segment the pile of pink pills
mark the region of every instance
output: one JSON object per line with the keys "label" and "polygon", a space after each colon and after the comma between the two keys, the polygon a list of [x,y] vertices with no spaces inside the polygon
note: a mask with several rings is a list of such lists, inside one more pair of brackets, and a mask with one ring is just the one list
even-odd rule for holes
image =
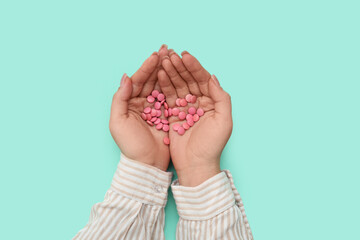
{"label": "pile of pink pills", "polygon": [[[195,122],[199,121],[200,117],[204,115],[204,110],[201,108],[195,108],[193,105],[186,110],[182,109],[190,104],[194,104],[197,100],[197,97],[191,94],[187,94],[185,98],[180,98],[176,99],[176,107],[170,108],[166,101],[165,95],[157,90],[153,90],[151,94],[147,98],[147,102],[153,103],[153,107],[145,107],[141,115],[142,119],[147,122],[151,126],[155,126],[156,130],[161,130],[167,133],[170,129],[169,122],[166,118],[173,116],[177,116],[179,120],[184,120],[183,124],[177,123],[173,124],[172,128],[180,135],[184,135],[186,130],[187,130],[195,124]],[[171,140],[166,136],[164,139],[164,144],[169,145]],[[163,114],[165,118],[160,118]]]}

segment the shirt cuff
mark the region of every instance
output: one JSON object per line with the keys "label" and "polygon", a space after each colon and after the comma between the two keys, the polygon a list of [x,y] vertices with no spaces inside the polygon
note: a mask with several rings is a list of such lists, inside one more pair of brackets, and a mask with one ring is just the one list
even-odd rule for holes
{"label": "shirt cuff", "polygon": [[178,180],[175,180],[171,186],[176,203],[179,216],[188,220],[204,220],[209,219],[223,212],[229,208],[235,205],[235,199],[230,182],[225,172],[221,172],[196,187],[190,187],[180,186]]}
{"label": "shirt cuff", "polygon": [[110,189],[116,192],[121,195],[140,202],[151,205],[166,206],[168,188],[171,182],[172,176],[172,172],[165,172],[155,167],[129,159],[125,155],[121,154],[121,158],[114,176],[112,182]]}

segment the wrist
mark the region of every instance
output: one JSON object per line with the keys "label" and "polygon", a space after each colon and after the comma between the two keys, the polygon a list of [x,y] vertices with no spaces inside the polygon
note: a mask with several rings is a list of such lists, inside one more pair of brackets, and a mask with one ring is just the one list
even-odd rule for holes
{"label": "wrist", "polygon": [[150,155],[146,156],[141,156],[129,154],[125,153],[121,151],[122,156],[124,156],[127,158],[137,162],[146,166],[156,168],[162,171],[167,171],[170,159],[171,158],[159,157],[153,157]]}
{"label": "wrist", "polygon": [[198,166],[194,167],[190,167],[187,169],[177,171],[178,179],[179,179],[179,183],[181,186],[194,187],[199,185],[214,176],[220,173],[221,172],[220,165],[221,164],[213,164],[215,165]]}

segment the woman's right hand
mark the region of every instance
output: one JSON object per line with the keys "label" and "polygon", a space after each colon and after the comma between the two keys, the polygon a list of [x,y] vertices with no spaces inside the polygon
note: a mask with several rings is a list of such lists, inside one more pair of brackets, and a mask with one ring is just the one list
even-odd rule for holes
{"label": "woman's right hand", "polygon": [[120,86],[118,90],[114,95],[111,109],[111,113],[109,125],[110,131],[116,143],[124,155],[133,160],[141,162],[158,168],[164,171],[167,169],[170,159],[169,147],[163,143],[163,138],[169,134],[158,130],[154,127],[149,126],[141,117],[144,108],[150,105],[145,98],[156,88],[157,78],[157,74],[161,66],[160,61],[163,57],[168,55],[167,45],[163,45],[157,54],[157,51],[148,58],[134,75],[130,79],[125,73],[122,78]]}

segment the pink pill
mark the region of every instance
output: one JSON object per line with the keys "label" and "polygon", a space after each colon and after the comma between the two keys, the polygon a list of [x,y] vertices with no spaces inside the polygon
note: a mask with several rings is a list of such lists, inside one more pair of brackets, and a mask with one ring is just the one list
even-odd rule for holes
{"label": "pink pill", "polygon": [[191,102],[191,99],[193,95],[192,94],[188,94],[185,96],[185,100],[189,103]]}
{"label": "pink pill", "polygon": [[159,119],[158,117],[154,122],[155,125],[159,124],[161,121],[160,117]]}
{"label": "pink pill", "polygon": [[194,121],[193,119],[189,119],[188,118],[187,123],[191,128],[193,126],[195,122]]}
{"label": "pink pill", "polygon": [[196,113],[196,108],[195,107],[191,107],[188,109],[188,113],[192,115]]}
{"label": "pink pill", "polygon": [[194,103],[192,104],[196,103],[197,99],[197,97],[193,95],[191,98],[191,103]]}
{"label": "pink pill", "polygon": [[159,118],[156,117],[152,117],[154,118],[150,118],[152,119],[149,121],[154,122]]}
{"label": "pink pill", "polygon": [[179,135],[183,135],[185,133],[185,129],[181,126],[177,129],[179,130],[177,131]]}
{"label": "pink pill", "polygon": [[200,115],[194,114],[193,117],[193,121],[196,122],[198,121],[200,117],[198,116]]}
{"label": "pink pill", "polygon": [[151,109],[151,116],[156,116],[157,112],[157,110],[155,109]]}
{"label": "pink pill", "polygon": [[204,110],[202,108],[198,108],[196,112],[198,116],[199,114],[200,117],[204,115]]}
{"label": "pink pill", "polygon": [[169,145],[170,143],[170,139],[168,137],[164,137],[163,142],[165,143],[163,144]]}
{"label": "pink pill", "polygon": [[179,114],[180,110],[177,108],[173,108],[172,111],[172,115],[177,116]]}
{"label": "pink pill", "polygon": [[180,103],[181,99],[179,98],[177,98],[175,104],[176,102],[176,106],[181,106]]}
{"label": "pink pill", "polygon": [[143,120],[147,120],[147,117],[145,113],[142,113],[141,116]]}
{"label": "pink pill", "polygon": [[180,101],[180,105],[183,107],[187,106],[188,103],[187,102],[185,99],[181,99]]}
{"label": "pink pill", "polygon": [[146,114],[151,112],[151,108],[150,107],[146,107],[145,109],[144,107],[144,113],[146,113]]}
{"label": "pink pill", "polygon": [[155,103],[154,105],[155,109],[159,110],[157,109],[161,109],[161,103],[159,102],[155,102]]}
{"label": "pink pill", "polygon": [[159,117],[162,115],[162,111],[161,110],[157,110],[157,112],[156,116]]}
{"label": "pink pill", "polygon": [[180,124],[176,123],[175,123],[172,127],[174,131],[178,131],[178,130],[180,126]]}
{"label": "pink pill", "polygon": [[178,116],[180,120],[184,120],[186,117],[186,113],[182,111],[178,114]]}
{"label": "pink pill", "polygon": [[150,94],[147,98],[147,100],[149,103],[153,103],[155,100],[156,99],[152,96]]}
{"label": "pink pill", "polygon": [[163,131],[168,132],[170,128],[169,129],[169,125],[165,124],[164,124],[162,129]]}
{"label": "pink pill", "polygon": [[190,127],[188,123],[186,122],[185,121],[182,125],[185,130],[188,130]]}
{"label": "pink pill", "polygon": [[173,115],[171,107],[170,109],[169,107],[168,112],[169,117]]}
{"label": "pink pill", "polygon": [[161,119],[161,122],[165,124],[169,124],[169,121],[165,119]]}
{"label": "pink pill", "polygon": [[167,117],[169,116],[169,114],[168,110],[165,110],[164,112],[164,116]]}
{"label": "pink pill", "polygon": [[158,101],[161,101],[165,99],[165,95],[161,93],[159,93],[157,97]]}
{"label": "pink pill", "polygon": [[193,116],[191,114],[187,114],[186,116],[186,120],[190,120],[189,119],[193,120]]}
{"label": "pink pill", "polygon": [[158,123],[156,126],[157,131],[158,130],[161,130],[163,126],[163,124],[162,123]]}
{"label": "pink pill", "polygon": [[151,126],[155,125],[150,121],[148,119],[147,123]]}
{"label": "pink pill", "polygon": [[168,109],[168,105],[165,101],[164,104],[165,109]]}
{"label": "pink pill", "polygon": [[151,114],[146,114],[147,120],[150,120],[152,118]]}
{"label": "pink pill", "polygon": [[157,90],[153,90],[151,94],[155,99],[159,94],[159,91]]}
{"label": "pink pill", "polygon": [[165,100],[163,100],[159,103],[164,104],[165,102]]}

